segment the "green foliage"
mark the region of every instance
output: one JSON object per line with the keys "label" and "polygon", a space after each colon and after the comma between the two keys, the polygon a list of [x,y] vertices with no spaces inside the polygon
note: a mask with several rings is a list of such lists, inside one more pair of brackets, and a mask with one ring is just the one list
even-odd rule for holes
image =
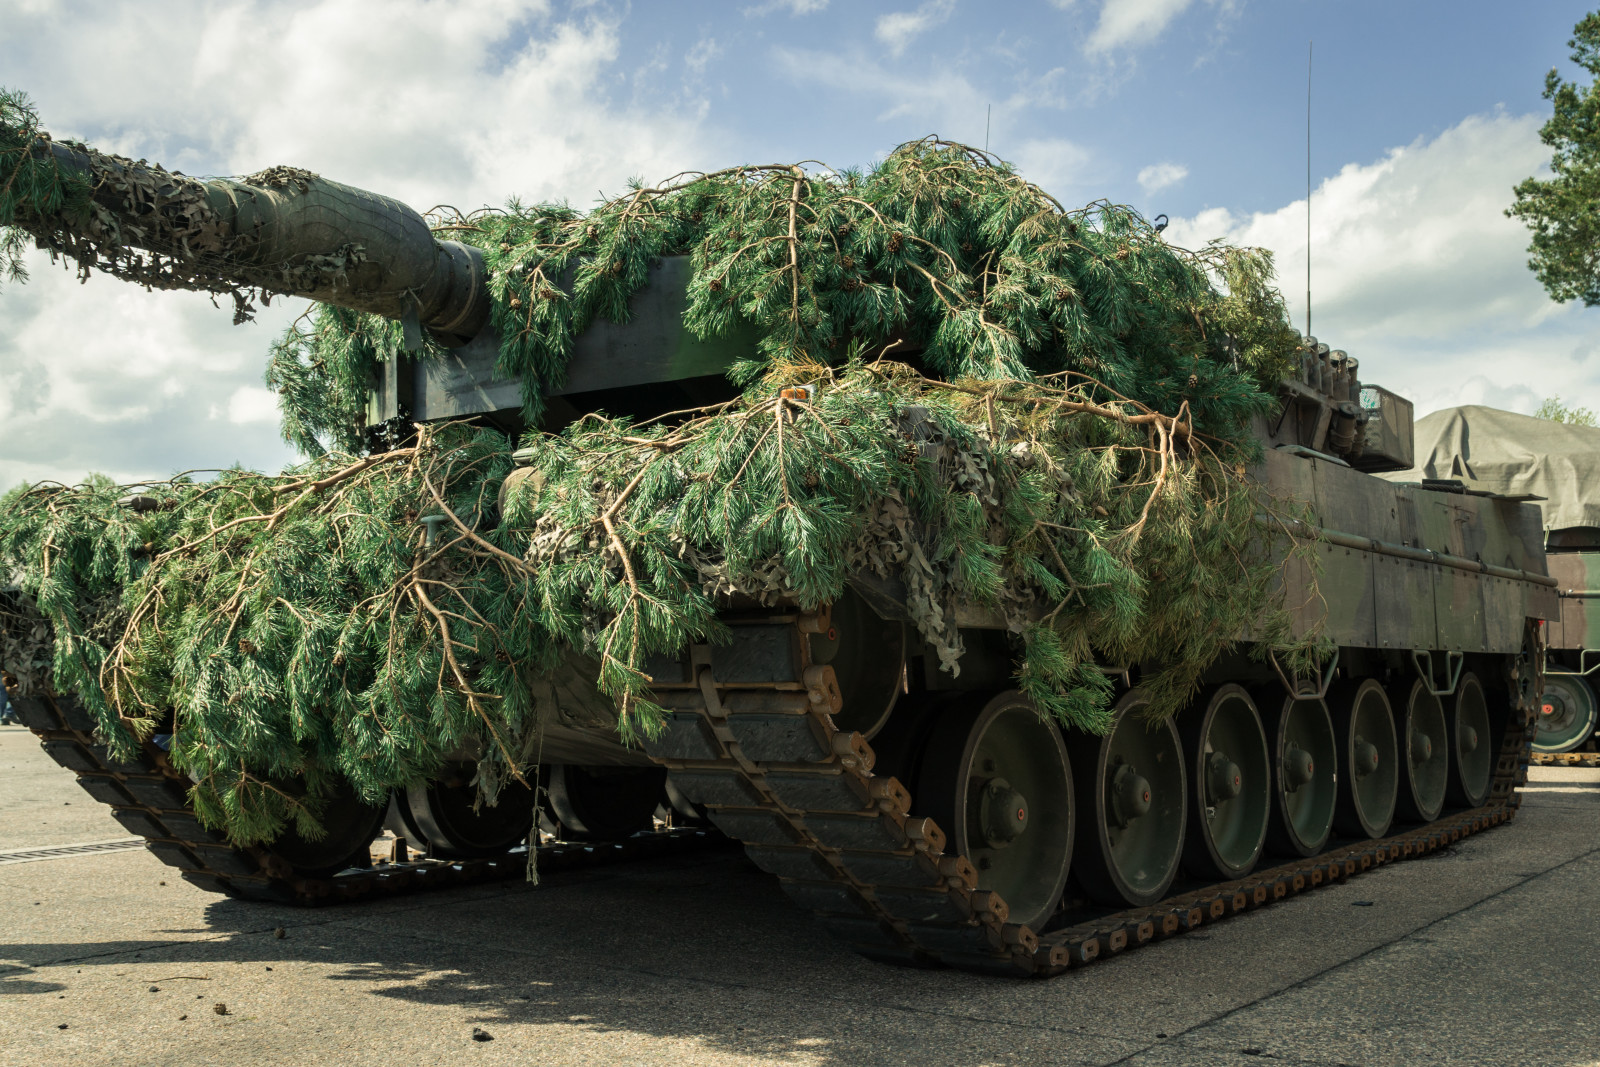
{"label": "green foliage", "polygon": [[[852,361],[843,369],[787,364],[776,381],[817,383],[813,401],[779,400],[763,385],[738,402],[668,426],[589,417],[557,435],[533,434],[524,442],[532,461],[497,505],[511,465],[509,441],[459,424],[427,431],[415,446],[370,456],[327,455],[275,478],[232,470],[211,483],[143,486],[142,514],[117,503],[124,490],[104,484],[26,489],[0,518],[0,558],[26,561],[21,586],[55,628],[55,686],[79,693],[113,739],[173,733],[172,761],[194,777],[196,810],[243,842],[271,837],[291,818],[310,829],[317,798],[337,774],[369,797],[428,778],[454,749],[480,750],[496,778],[527,772],[536,756],[538,680],[573,672],[614,701],[624,737],[652,732],[661,720],[649,697],[648,659],[719,637],[718,597],[730,592],[815,606],[838,598],[857,573],[902,580],[920,633],[950,665],[963,650],[952,612],[958,601],[993,611],[1014,635],[1020,686],[1060,721],[1095,730],[1107,726],[1108,668],[1139,664],[1160,716],[1187,701],[1202,670],[1245,629],[1281,637],[1283,619],[1270,603],[1274,566],[1260,562],[1258,515],[1280,509],[1240,478],[1239,451],[1132,402],[1100,402],[1093,387],[926,380],[901,363]],[[311,805],[271,784],[302,777]],[[431,546],[418,518],[448,517]],[[93,602],[112,623],[98,626],[81,611]]]}
{"label": "green foliage", "polygon": [[21,257],[32,241],[27,233],[13,225],[39,215],[61,215],[76,219],[86,219],[89,200],[87,184],[62,176],[48,153],[39,151],[41,133],[36,112],[26,94],[0,87],[0,278],[21,283],[28,277]]}
{"label": "green foliage", "polygon": [[280,395],[282,437],[307,456],[322,456],[327,441],[337,450],[358,451],[364,446],[372,368],[398,359],[405,348],[401,324],[337,307],[323,306],[312,315],[300,317],[272,348],[264,382]]}
{"label": "green foliage", "polygon": [[[1232,437],[1280,377],[1297,342],[1272,283],[1269,252],[1214,245],[1193,253],[1168,245],[1134,210],[1103,202],[1070,211],[1000,161],[965,146],[927,139],[904,146],[870,172],[836,171],[792,165],[735,168],[635,189],[584,214],[562,204],[522,205],[444,220],[435,232],[482,248],[491,274],[494,324],[501,339],[500,374],[520,377],[529,424],[538,420],[546,389],[563,381],[574,338],[596,320],[627,321],[629,300],[662,255],[687,254],[695,267],[685,325],[700,338],[756,336],[756,348],[732,373],[747,382],[779,362],[841,362],[851,344],[872,355],[916,351],[923,366],[940,377],[1015,378],[1062,372],[1081,374],[1172,415],[1186,404],[1202,430]],[[293,329],[282,351],[293,351],[305,381],[326,375],[332,384],[285,395],[286,433],[298,443],[301,428],[327,422],[326,398],[343,398],[335,424],[355,421],[372,366],[348,357],[349,313],[325,310],[337,328]],[[369,359],[385,358],[377,347],[366,347]]]}
{"label": "green foliage", "polygon": [[[1600,80],[1585,85],[1564,80],[1554,68],[1546,76],[1544,95],[1553,105],[1553,115],[1541,129],[1541,140],[1553,150],[1550,180],[1528,178],[1515,187],[1516,202],[1506,213],[1523,221],[1532,232],[1529,266],[1554,300],[1564,302],[1581,298],[1586,306],[1600,305]],[[1586,15],[1574,28],[1574,37],[1568,42],[1573,62],[1591,75],[1600,75],[1600,12]]]}
{"label": "green foliage", "polygon": [[1590,409],[1562,404],[1560,396],[1554,396],[1545,399],[1534,413],[1534,417],[1570,425],[1590,427],[1600,425],[1600,416]]}
{"label": "green foliage", "polygon": [[[319,799],[341,777],[370,799],[429,778],[452,752],[476,751],[489,789],[537,760],[542,686],[596,687],[614,706],[624,739],[659,728],[647,670],[652,657],[723,637],[718,608],[732,594],[813,607],[836,599],[861,574],[901,582],[919,634],[952,671],[963,652],[955,605],[989,611],[1011,635],[1018,685],[1057,720],[1096,731],[1107,726],[1112,673],[1135,667],[1159,717],[1185,704],[1206,667],[1243,634],[1272,645],[1288,634],[1272,595],[1281,546],[1265,544],[1261,519],[1284,510],[1243,474],[1255,450],[1248,419],[1267,410],[1296,344],[1263,250],[1171,247],[1133,210],[1104,202],[1070,211],[996,159],[931,139],[904,146],[869,172],[786,165],[735,168],[635,189],[586,213],[556,204],[441,219],[439,234],[479,245],[488,264],[502,375],[521,377],[527,424],[536,425],[547,390],[563,381],[575,338],[597,320],[627,321],[629,301],[663,255],[691,257],[687,327],[702,338],[755,338],[730,374],[748,391],[733,403],[641,426],[595,412],[557,434],[529,433],[526,468],[512,477],[511,441],[470,425],[423,427],[414,444],[362,456],[371,376],[404,347],[398,324],[330,307],[296,323],[273,350],[266,379],[282,398],[285,436],[311,458],[279,477],[232,470],[209,482],[142,485],[137,509],[111,484],[25,487],[0,507],[0,573],[18,573],[22,599],[0,613],[0,631],[53,634],[47,684],[82,699],[114,746],[170,732],[172,761],[193,777],[196,811],[243,843],[271,838],[290,821],[313,833]],[[0,117],[0,161],[24,179],[6,212],[70,211],[72,192],[31,169],[40,137],[20,97]],[[121,276],[244,298],[213,259],[142,258],[118,243]],[[52,224],[38,229],[83,263],[100,254],[95,235]],[[780,387],[815,385],[811,400],[778,399]],[[445,517],[433,542],[419,520]]]}

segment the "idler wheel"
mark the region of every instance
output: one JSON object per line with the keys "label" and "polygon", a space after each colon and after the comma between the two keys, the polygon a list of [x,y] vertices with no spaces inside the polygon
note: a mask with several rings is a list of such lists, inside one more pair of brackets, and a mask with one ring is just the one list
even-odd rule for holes
{"label": "idler wheel", "polygon": [[1466,807],[1477,807],[1485,803],[1491,790],[1495,758],[1490,719],[1484,687],[1475,674],[1468,672],[1462,675],[1449,710],[1449,749],[1452,755],[1447,796],[1451,803]]}
{"label": "idler wheel", "polygon": [[1254,702],[1243,687],[1228,683],[1213,690],[1203,705],[1197,704],[1178,718],[1179,731],[1189,763],[1189,806],[1183,864],[1188,873],[1207,880],[1239,879],[1253,869],[1260,858],[1271,812],[1272,781],[1267,740]]}
{"label": "idler wheel", "polygon": [[978,873],[978,888],[998,893],[1010,908],[1010,921],[1038,929],[1055,913],[1066,883],[1074,841],[1074,812],[1072,773],[1061,732],[1054,723],[1042,718],[1032,702],[1013,690],[986,699],[980,694],[959,696],[941,708],[924,745],[914,793],[918,814],[929,815],[948,835],[947,851],[966,856]]}
{"label": "idler wheel", "polygon": [[1400,717],[1399,734],[1404,750],[1403,773],[1397,800],[1397,815],[1407,821],[1430,822],[1440,816],[1449,784],[1450,768],[1448,732],[1442,699],[1429,692],[1427,685],[1418,679],[1407,689],[1397,689],[1394,696],[1404,693],[1404,712]]}
{"label": "idler wheel", "polygon": [[[318,819],[325,832],[321,838],[310,839],[301,835],[291,823],[282,835],[271,843],[261,846],[266,852],[288,864],[298,877],[327,877],[352,866],[371,866],[369,846],[380,830],[386,810],[386,806],[365,804],[348,783],[341,779],[325,802]],[[303,780],[275,782],[275,786],[297,798],[305,796]]]}
{"label": "idler wheel", "polygon": [[439,780],[394,792],[393,813],[411,841],[427,846],[433,855],[448,857],[489,857],[499,855],[527,840],[535,812],[535,791],[513,779],[503,784],[493,805],[478,802],[478,789],[472,782],[474,771],[472,764],[452,764]]}
{"label": "idler wheel", "polygon": [[1331,690],[1327,701],[1340,747],[1342,765],[1334,825],[1341,835],[1352,838],[1377,838],[1385,835],[1393,821],[1400,780],[1399,751],[1390,703],[1381,684],[1374,679],[1341,683]]}
{"label": "idler wheel", "polygon": [[1337,798],[1337,745],[1333,723],[1326,704],[1320,699],[1293,699],[1277,688],[1258,691],[1257,697],[1267,728],[1273,760],[1273,812],[1268,825],[1265,849],[1279,855],[1309,857],[1324,851],[1332,830]]}
{"label": "idler wheel", "polygon": [[657,767],[603,766],[584,767],[570,764],[553,764],[543,768],[550,813],[573,838],[579,840],[617,840],[652,827],[654,813],[664,794],[666,769]]}
{"label": "idler wheel", "polygon": [[1586,679],[1577,675],[1545,674],[1543,695],[1540,699],[1536,734],[1531,746],[1535,752],[1554,754],[1574,751],[1584,744],[1595,730],[1597,715],[1596,696]]}
{"label": "idler wheel", "polygon": [[1074,733],[1068,746],[1078,790],[1079,809],[1076,873],[1086,892],[1097,901],[1113,907],[1150,905],[1164,896],[1176,874],[1184,846],[1187,785],[1181,738],[1170,719],[1152,725],[1143,716],[1149,700],[1141,690],[1132,690],[1116,704],[1111,732],[1100,738]]}
{"label": "idler wheel", "polygon": [[849,590],[832,604],[830,629],[809,637],[812,664],[833,666],[844,702],[840,712],[832,716],[836,728],[845,733],[858,732],[868,739],[873,738],[888,720],[902,689],[906,651],[906,628],[904,622],[883,620],[857,593]]}

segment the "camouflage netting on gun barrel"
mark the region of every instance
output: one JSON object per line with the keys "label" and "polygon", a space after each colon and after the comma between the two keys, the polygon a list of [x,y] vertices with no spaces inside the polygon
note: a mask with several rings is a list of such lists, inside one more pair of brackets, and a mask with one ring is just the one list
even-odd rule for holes
{"label": "camouflage netting on gun barrel", "polygon": [[[694,259],[688,326],[703,337],[754,326],[762,341],[731,373],[748,388],[739,401],[643,425],[593,414],[559,433],[526,436],[531,468],[508,485],[514,441],[464,424],[427,427],[406,447],[362,455],[358,433],[370,369],[402,344],[395,323],[326,309],[276,347],[268,377],[284,395],[285,433],[313,458],[279,476],[229,470],[210,482],[22,486],[3,500],[0,569],[18,574],[23,595],[4,608],[9,654],[49,622],[51,685],[84,701],[114,744],[170,733],[172,760],[194,777],[196,810],[243,842],[272,837],[291,818],[311,830],[316,814],[271,784],[303,774],[314,798],[339,774],[369,797],[424,779],[464,744],[481,749],[486,783],[528,770],[540,725],[529,683],[574,655],[594,662],[625,737],[656,728],[643,665],[650,656],[719,637],[718,599],[732,593],[811,607],[838,597],[859,572],[902,581],[920,635],[950,670],[962,651],[954,605],[980,605],[1003,620],[1014,641],[1017,684],[1065,724],[1104,729],[1112,668],[1136,664],[1160,714],[1182,705],[1205,668],[1246,631],[1258,642],[1288,641],[1260,519],[1285,510],[1245,478],[1249,416],[1264,409],[1294,343],[1263,252],[1212,246],[1196,254],[1169,246],[1135,211],[1103,203],[1071,212],[984,153],[931,139],[906,146],[868,172],[800,165],[742,167],[634,190],[585,214],[558,204],[479,212],[440,227],[486,251],[505,370],[522,375],[529,413],[561,375],[572,338],[596,318],[619,319],[655,257],[684,252]],[[14,97],[0,127],[0,224],[44,218],[74,195],[31,170]],[[921,369],[892,360],[897,347],[920,350]],[[780,399],[783,386],[815,385],[811,398]]]}

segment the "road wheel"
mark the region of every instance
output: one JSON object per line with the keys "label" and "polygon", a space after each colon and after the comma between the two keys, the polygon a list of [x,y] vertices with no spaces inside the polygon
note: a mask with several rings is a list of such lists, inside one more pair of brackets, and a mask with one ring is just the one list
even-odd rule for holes
{"label": "road wheel", "polygon": [[1448,796],[1452,803],[1466,807],[1476,807],[1485,803],[1491,790],[1495,760],[1487,701],[1483,685],[1475,674],[1470,672],[1463,674],[1450,707],[1448,747],[1452,754]]}
{"label": "road wheel", "polygon": [[606,841],[620,839],[651,828],[654,814],[664,795],[666,769],[653,767],[605,766],[584,767],[570,764],[551,764],[544,769],[549,813],[573,839]]}
{"label": "road wheel", "polygon": [[1393,822],[1400,777],[1398,747],[1391,705],[1382,685],[1373,678],[1336,685],[1329,695],[1328,703],[1340,749],[1342,768],[1334,826],[1345,837],[1365,839],[1383,837]]}
{"label": "road wheel", "polygon": [[978,872],[978,888],[998,893],[1010,908],[1010,921],[1038,929],[1055,913],[1064,889],[1073,852],[1075,815],[1072,772],[1062,735],[1056,724],[1042,718],[1032,702],[1013,690],[985,699],[980,695],[962,698],[940,712],[924,745],[914,796],[918,813],[928,815],[948,834],[947,851],[965,856]]}
{"label": "road wheel", "polygon": [[1095,900],[1114,907],[1150,905],[1163,897],[1176,875],[1184,842],[1187,786],[1181,741],[1170,718],[1153,725],[1143,716],[1149,700],[1140,690],[1132,690],[1117,703],[1112,731],[1100,738],[1079,734],[1069,738],[1068,748],[1078,786],[1080,817],[1078,822],[1077,875],[1084,888]]}
{"label": "road wheel", "polygon": [[535,810],[534,790],[512,779],[502,786],[493,805],[478,802],[478,788],[472,783],[473,769],[471,764],[451,765],[439,780],[395,792],[393,804],[410,840],[428,847],[432,854],[444,857],[489,857],[499,855],[525,842],[531,829]]}
{"label": "road wheel", "polygon": [[1272,780],[1267,741],[1256,706],[1243,686],[1228,684],[1211,691],[1207,700],[1179,716],[1179,728],[1188,762],[1188,829],[1183,862],[1187,872],[1202,879],[1227,881],[1245,876],[1260,859],[1272,808]]}
{"label": "road wheel", "polygon": [[1574,751],[1583,745],[1594,731],[1597,717],[1597,701],[1593,690],[1585,678],[1577,675],[1546,674],[1544,681],[1544,693],[1539,703],[1538,730],[1531,746],[1535,752],[1554,754]]}

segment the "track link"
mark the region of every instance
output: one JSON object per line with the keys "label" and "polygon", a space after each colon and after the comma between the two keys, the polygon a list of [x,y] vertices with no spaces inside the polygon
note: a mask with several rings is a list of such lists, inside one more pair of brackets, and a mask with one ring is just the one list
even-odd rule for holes
{"label": "track link", "polygon": [[[331,877],[303,878],[266,848],[234,848],[222,834],[202,826],[186,799],[190,780],[172,767],[161,747],[146,742],[135,761],[119,761],[94,740],[93,718],[71,698],[45,697],[12,697],[18,716],[39,739],[47,756],[77,775],[78,784],[94,799],[111,807],[113,817],[131,833],[144,838],[147,850],[199,888],[240,898],[303,906],[322,906],[526,876],[528,851],[520,847],[496,858],[452,860],[419,859],[348,870]],[[536,864],[543,873],[678,853],[687,848],[723,844],[722,836],[702,830],[678,829],[606,843],[558,843],[539,847]]]}
{"label": "track link", "polygon": [[1346,845],[1309,859],[1256,872],[1246,878],[1044,933],[1007,921],[1008,907],[996,893],[979,889],[977,872],[964,857],[944,853],[946,834],[929,819],[912,817],[910,792],[897,780],[873,775],[874,753],[861,734],[836,731],[830,718],[843,704],[831,667],[810,664],[808,635],[829,629],[827,612],[727,618],[735,640],[726,647],[692,646],[686,660],[654,669],[653,696],[670,713],[666,727],[645,750],[669,771],[678,790],[703,807],[716,827],[744,844],[752,861],[778,878],[787,894],[863,955],[889,961],[1019,975],[1053,975],[1400,860],[1419,856],[1512,818],[1520,799],[1514,790],[1525,781],[1530,725],[1514,723],[1506,734],[1488,804],[1378,841]]}
{"label": "track link", "polygon": [[[977,888],[977,872],[964,857],[944,853],[945,833],[930,819],[910,816],[911,794],[896,779],[873,775],[874,752],[860,734],[835,730],[831,717],[843,704],[831,667],[810,664],[808,635],[829,627],[824,614],[729,618],[736,640],[730,649],[694,646],[683,663],[657,671],[654,696],[669,713],[666,729],[646,746],[653,759],[671,770],[676,788],[707,810],[713,823],[839,937],[867,957],[901,964],[938,965],[1016,976],[1052,976],[1405,859],[1418,857],[1511,819],[1521,801],[1515,789],[1526,780],[1532,724],[1507,729],[1488,804],[1379,840],[1347,845],[1241,879],[1170,897],[1153,906],[1105,915],[1041,933],[1008,921],[1008,907],[997,894]],[[300,878],[267,849],[235,847],[200,823],[187,802],[188,779],[170,765],[162,748],[146,742],[134,761],[118,761],[94,737],[94,721],[74,700],[46,696],[13,698],[17,711],[53,760],[76,773],[80,785],[158,857],[200,888],[243,898],[306,906],[322,906],[518,877],[527,871],[525,849],[495,859],[408,862],[353,869],[328,878]],[[612,843],[540,847],[538,867],[550,871],[670,854],[724,840],[705,831],[677,830]]]}
{"label": "track link", "polygon": [[1533,765],[1571,767],[1600,768],[1600,752],[1541,753],[1533,752],[1530,756],[1530,761]]}

